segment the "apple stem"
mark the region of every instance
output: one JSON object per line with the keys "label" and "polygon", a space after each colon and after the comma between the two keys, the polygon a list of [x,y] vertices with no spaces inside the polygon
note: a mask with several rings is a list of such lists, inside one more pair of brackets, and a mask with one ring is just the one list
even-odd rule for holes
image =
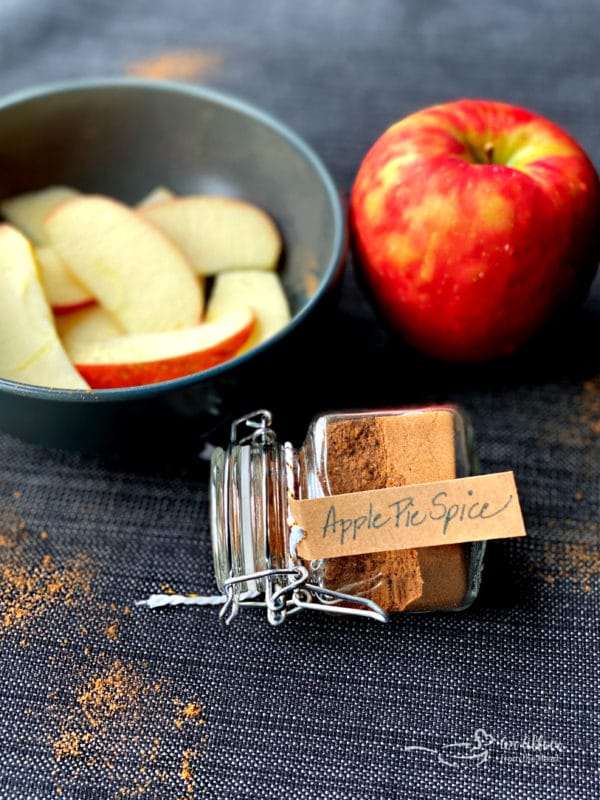
{"label": "apple stem", "polygon": [[483,147],[484,153],[488,164],[492,164],[494,157],[494,144],[490,141],[486,141]]}

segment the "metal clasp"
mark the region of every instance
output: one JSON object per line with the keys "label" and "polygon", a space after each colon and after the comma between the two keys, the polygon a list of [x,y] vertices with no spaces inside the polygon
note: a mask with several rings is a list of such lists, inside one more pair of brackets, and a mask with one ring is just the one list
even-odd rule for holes
{"label": "metal clasp", "polygon": [[[284,622],[287,616],[304,609],[369,618],[382,622],[388,622],[388,616],[374,601],[362,597],[346,594],[308,583],[309,572],[302,564],[286,569],[275,569],[252,573],[244,576],[232,577],[225,581],[224,587],[227,599],[220,612],[220,616],[228,625],[236,617],[241,606],[266,608],[269,623],[276,626]],[[267,585],[278,586],[276,578],[287,578],[287,583],[271,591],[267,600],[267,592],[264,600],[244,597],[235,594],[234,585],[254,580],[265,580]],[[354,608],[337,604],[344,602],[363,605],[366,608]]]}

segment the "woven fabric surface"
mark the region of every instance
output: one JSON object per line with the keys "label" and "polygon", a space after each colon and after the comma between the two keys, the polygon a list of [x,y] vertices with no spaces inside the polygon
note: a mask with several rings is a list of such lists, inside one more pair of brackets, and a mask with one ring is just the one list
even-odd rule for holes
{"label": "woven fabric surface", "polygon": [[[207,465],[195,457],[158,463],[45,449],[0,433],[0,797],[9,800],[118,800],[122,798],[177,800],[298,797],[325,800],[472,798],[476,800],[595,800],[600,794],[598,754],[600,631],[599,525],[600,521],[600,286],[597,282],[581,314],[502,366],[479,368],[434,367],[389,339],[379,325],[348,264],[337,314],[305,345],[328,374],[327,385],[309,381],[299,405],[284,409],[281,435],[295,437],[312,414],[325,409],[450,400],[463,404],[474,422],[483,472],[515,470],[529,537],[495,542],[488,547],[482,593],[468,613],[395,616],[387,626],[301,613],[277,630],[251,611],[225,629],[214,609],[182,608],[149,611],[133,603],[164,586],[183,592],[214,593],[208,524]],[[391,0],[286,3],[267,0],[153,4],[107,0],[4,0],[0,5],[0,94],[52,80],[126,74],[190,81],[229,91],[262,106],[298,131],[319,153],[346,194],[362,156],[383,128],[416,108],[462,96],[493,97],[531,107],[569,129],[600,167],[600,49],[600,7],[595,0],[395,2]]]}

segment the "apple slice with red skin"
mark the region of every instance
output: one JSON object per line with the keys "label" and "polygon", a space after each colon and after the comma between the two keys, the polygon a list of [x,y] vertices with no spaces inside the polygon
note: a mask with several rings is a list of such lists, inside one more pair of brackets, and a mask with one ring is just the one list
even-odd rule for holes
{"label": "apple slice with red skin", "polygon": [[213,275],[228,269],[275,269],[281,252],[281,238],[275,223],[267,213],[255,205],[241,200],[214,196],[191,195],[138,208],[138,214],[154,225],[173,241],[185,254],[199,275]]}
{"label": "apple slice with red skin", "polygon": [[594,166],[577,142],[555,124],[527,110],[502,103],[483,100],[462,100],[425,109],[398,122],[381,135],[362,161],[351,192],[350,217],[356,258],[379,314],[409,342],[431,356],[452,361],[483,361],[511,354],[559,310],[579,301],[586,295],[597,266],[600,249],[600,186]]}
{"label": "apple slice with red skin", "polygon": [[31,244],[20,231],[7,223],[0,226],[0,378],[23,383],[54,388],[88,390],[88,386],[69,360],[57,335],[52,314],[41,283]]}
{"label": "apple slice with red skin", "polygon": [[49,302],[55,314],[65,313],[91,305],[95,302],[95,298],[70,272],[57,252],[50,245],[42,245],[35,248],[35,256],[39,266],[43,286]]}
{"label": "apple slice with red skin", "polygon": [[97,195],[81,195],[61,204],[44,221],[51,243],[72,273],[117,320],[127,332],[137,333],[173,330],[197,324],[202,316],[203,292],[197,277],[182,252],[154,226],[128,207],[110,198]]}
{"label": "apple slice with red skin", "polygon": [[157,333],[127,334],[93,342],[87,341],[67,343],[67,350],[77,369],[93,389],[109,389],[138,386],[171,380],[208,369],[229,360],[237,353],[251,334],[254,326],[254,314],[247,308],[227,315],[214,322],[200,324],[191,328]]}

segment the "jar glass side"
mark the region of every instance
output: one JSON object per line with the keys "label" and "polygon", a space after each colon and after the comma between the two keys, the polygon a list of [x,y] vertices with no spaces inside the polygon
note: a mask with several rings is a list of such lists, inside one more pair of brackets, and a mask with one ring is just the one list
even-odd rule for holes
{"label": "jar glass side", "polygon": [[[218,588],[223,593],[226,580],[272,569],[280,569],[288,565],[286,513],[287,507],[284,449],[275,439],[231,446],[227,452],[217,447],[211,457],[210,506],[210,521],[214,569]],[[262,578],[235,583],[235,594],[265,592],[265,582]]]}
{"label": "jar glass side", "polygon": [[[478,468],[472,429],[464,413],[455,406],[432,407],[328,414],[313,419],[300,452],[299,496],[309,498],[464,477],[476,473]],[[478,592],[485,543],[469,543],[427,547],[318,560],[308,564],[313,582],[329,588],[368,597],[387,611],[414,611],[457,610],[469,606]]]}

